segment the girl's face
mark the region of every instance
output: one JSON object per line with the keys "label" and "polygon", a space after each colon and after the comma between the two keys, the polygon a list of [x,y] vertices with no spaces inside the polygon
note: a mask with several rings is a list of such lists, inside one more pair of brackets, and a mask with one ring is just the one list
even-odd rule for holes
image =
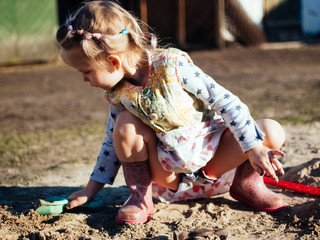
{"label": "girl's face", "polygon": [[81,52],[79,47],[75,47],[69,50],[63,49],[61,55],[65,62],[72,67],[78,70],[82,74],[84,82],[89,82],[91,86],[97,87],[101,88],[105,90],[109,90],[113,88],[118,82],[122,80],[124,76],[124,72],[122,66],[121,60],[115,56],[107,57],[106,61],[102,64],[92,63],[86,63],[81,56]]}

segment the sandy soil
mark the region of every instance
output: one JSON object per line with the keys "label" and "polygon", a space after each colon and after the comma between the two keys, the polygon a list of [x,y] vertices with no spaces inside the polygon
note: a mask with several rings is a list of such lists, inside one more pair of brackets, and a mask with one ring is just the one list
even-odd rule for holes
{"label": "sandy soil", "polygon": [[[67,196],[85,185],[94,163],[80,160],[95,154],[99,149],[100,139],[85,139],[75,140],[75,151],[64,156],[73,160],[45,172],[39,171],[61,162],[56,158],[62,154],[53,146],[57,154],[50,154],[41,161],[17,168],[1,167],[0,206],[0,239],[162,239],[173,239],[196,229],[224,229],[220,237],[207,230],[196,239],[319,239],[320,229],[320,201],[318,197],[298,193],[275,187],[270,187],[286,200],[288,207],[280,213],[269,214],[256,211],[249,207],[232,199],[228,194],[212,198],[170,204],[156,203],[156,210],[149,222],[142,225],[116,226],[114,219],[118,210],[129,195],[129,191],[124,185],[122,171],[118,176],[114,185],[105,187],[96,198],[104,199],[105,205],[97,209],[79,208],[59,215],[41,216],[34,211],[39,205],[39,200],[51,196]],[[194,52],[190,54],[195,62],[218,81],[241,97],[252,108],[255,119],[263,116],[281,119],[299,114],[299,101],[305,101],[305,106],[311,106],[307,98],[320,91],[320,46],[310,46],[297,49],[265,50],[257,49],[233,49],[220,52],[212,51]],[[80,75],[59,63],[50,65],[7,68],[2,68],[0,73],[1,93],[0,117],[1,123],[0,129],[2,133],[13,131],[24,133],[54,128],[59,129],[75,124],[106,122],[106,103],[100,90],[86,87],[79,79]],[[282,159],[286,172],[282,179],[320,188],[320,134],[319,111],[316,111],[309,123],[297,125],[284,124],[287,136],[287,140],[283,148],[287,155]],[[15,183],[10,182],[10,177],[14,177]]]}

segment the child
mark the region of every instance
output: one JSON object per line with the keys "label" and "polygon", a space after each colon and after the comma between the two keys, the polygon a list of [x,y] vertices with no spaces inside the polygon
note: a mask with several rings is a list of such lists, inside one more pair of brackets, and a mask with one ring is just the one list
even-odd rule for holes
{"label": "child", "polygon": [[61,56],[67,64],[81,72],[84,80],[92,86],[104,89],[106,98],[109,102],[109,117],[106,129],[106,136],[89,182],[84,189],[69,196],[70,202],[68,208],[79,206],[94,198],[105,184],[112,184],[119,168],[122,165],[126,183],[132,194],[119,211],[116,218],[116,223],[145,223],[153,209],[152,195],[163,201],[171,202],[181,200],[208,197],[229,191],[234,198],[262,211],[278,211],[285,206],[283,200],[264,185],[262,177],[265,173],[278,182],[276,172],[284,173],[281,163],[274,156],[283,154],[279,149],[284,141],[284,131],[278,123],[269,119],[254,121],[246,105],[194,65],[186,53],[174,48],[164,49],[156,48],[156,39],[154,35],[145,36],[134,17],[113,1],[92,1],[84,4],[66,24],[61,26],[57,32],[57,40],[61,49]]}

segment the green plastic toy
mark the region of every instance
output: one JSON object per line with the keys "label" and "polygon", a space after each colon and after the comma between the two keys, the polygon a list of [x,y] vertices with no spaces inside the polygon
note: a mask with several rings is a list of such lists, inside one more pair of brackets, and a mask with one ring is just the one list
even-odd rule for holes
{"label": "green plastic toy", "polygon": [[[39,201],[43,204],[38,209],[37,207],[36,212],[41,215],[56,215],[61,214],[66,206],[70,201],[67,199],[63,197],[50,197]],[[94,199],[83,205],[82,205],[78,207],[97,208],[104,206],[104,202],[98,199]]]}

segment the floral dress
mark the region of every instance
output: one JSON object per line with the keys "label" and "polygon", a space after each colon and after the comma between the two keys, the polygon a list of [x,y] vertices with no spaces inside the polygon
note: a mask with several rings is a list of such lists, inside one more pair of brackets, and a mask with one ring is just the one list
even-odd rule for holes
{"label": "floral dress", "polygon": [[[106,91],[105,95],[110,104],[109,118],[106,130],[107,134],[91,177],[95,181],[112,184],[120,165],[113,147],[112,131],[117,117],[123,110],[127,110],[139,118],[154,130],[158,139],[158,159],[165,170],[185,174],[196,173],[212,159],[218,146],[222,132],[228,127],[234,135],[244,152],[263,142],[263,135],[252,118],[247,106],[237,97],[217,83],[196,66],[186,53],[174,48],[160,50],[151,55],[149,60],[150,64],[149,77],[146,86],[142,87],[133,85],[127,81],[121,81],[114,89]],[[212,183],[195,181],[181,182],[178,192],[174,193],[169,190],[154,184],[154,196],[164,201],[172,201],[209,196],[223,193],[228,191],[235,171],[231,170],[220,177],[217,182]]]}

